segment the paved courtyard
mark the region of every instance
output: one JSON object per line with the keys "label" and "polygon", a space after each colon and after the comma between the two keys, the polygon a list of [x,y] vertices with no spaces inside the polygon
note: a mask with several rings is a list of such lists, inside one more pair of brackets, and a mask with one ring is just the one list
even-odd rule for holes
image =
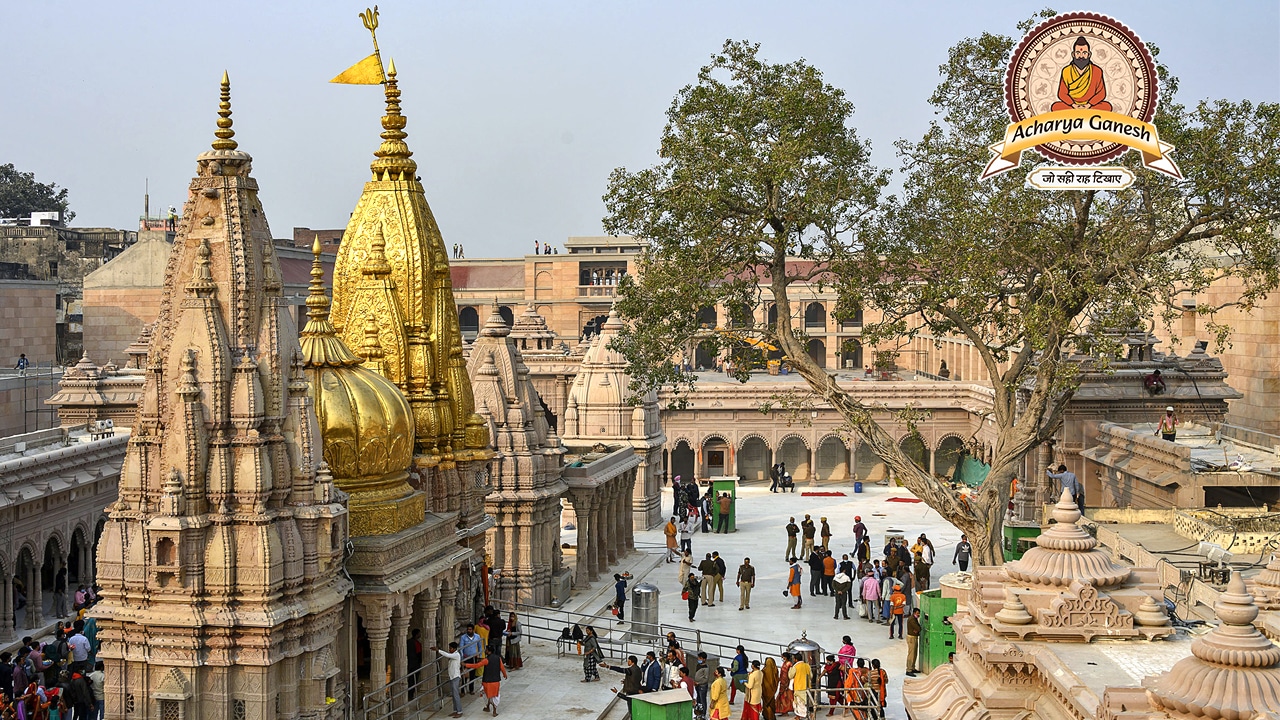
{"label": "paved courtyard", "polygon": [[[719,551],[729,567],[724,603],[699,608],[693,628],[785,644],[805,633],[825,649],[838,650],[843,635],[850,635],[860,657],[879,658],[890,675],[890,717],[903,718],[901,686],[906,654],[905,641],[888,639],[887,627],[862,620],[851,610],[850,620],[833,620],[834,598],[808,596],[808,570],[805,566],[804,604],[801,610],[791,610],[791,599],[782,596],[788,570],[784,558],[787,541],[785,527],[791,516],[800,521],[807,512],[816,522],[825,515],[833,533],[830,547],[838,560],[842,553],[853,553],[853,518],[860,515],[870,531],[874,558],[880,558],[887,530],[896,530],[913,539],[923,531],[937,548],[937,561],[932,570],[933,588],[939,576],[958,570],[950,561],[961,532],[921,502],[891,502],[892,498],[915,499],[907,489],[864,484],[864,493],[854,494],[852,486],[821,485],[819,492],[845,492],[845,497],[803,496],[806,486],[798,486],[795,493],[770,493],[764,485],[743,486],[738,490],[737,531],[729,534],[695,534],[692,541],[695,563],[707,552]],[[679,600],[678,565],[660,563],[644,580],[660,587],[660,622],[672,625],[687,625],[687,604]],[[750,610],[738,612],[738,590],[730,584],[743,557],[750,557],[758,572]],[[637,546],[656,553],[665,544],[661,528],[636,534]],[[671,490],[666,488],[663,499],[664,513],[672,509]]]}
{"label": "paved courtyard", "polygon": [[[665,544],[661,528],[636,534],[637,547],[645,554],[630,556],[623,564],[638,580],[656,584],[661,591],[660,623],[783,645],[800,637],[802,631],[825,648],[837,649],[844,634],[850,635],[860,656],[880,659],[890,676],[889,718],[906,718],[900,697],[906,650],[904,641],[888,639],[886,626],[870,624],[852,612],[849,620],[832,620],[833,597],[808,597],[806,577],[803,609],[790,610],[791,600],[782,596],[787,567],[783,558],[788,517],[811,514],[815,521],[826,515],[833,532],[832,548],[836,555],[852,551],[854,517],[859,514],[871,532],[873,551],[878,558],[887,530],[897,530],[912,538],[924,531],[939,550],[933,578],[957,570],[950,562],[960,532],[922,503],[888,501],[892,498],[914,498],[906,489],[866,485],[862,494],[854,494],[851,486],[822,485],[820,492],[845,492],[845,496],[805,497],[803,485],[793,494],[770,494],[765,486],[740,487],[736,532],[725,535],[696,533],[692,541],[696,558],[715,550],[725,557],[732,576],[745,555],[759,568],[751,610],[739,612],[737,589],[726,583],[725,602],[700,609],[692,626],[687,621],[687,605],[679,599],[678,566],[656,562]],[[609,688],[620,684],[621,676],[604,671],[600,683],[581,684],[581,661],[575,654],[558,659],[553,643],[533,641],[526,644],[526,666],[503,685],[502,717],[516,718],[571,717],[596,718],[613,698]],[[617,627],[604,609],[613,594],[604,578],[585,591],[578,591],[567,609],[599,614],[598,628],[604,637],[626,637],[626,627]],[[468,698],[466,716],[479,716],[480,700]],[[671,509],[671,490],[666,488],[663,499],[664,512]],[[741,699],[733,707],[734,718],[741,713]]]}

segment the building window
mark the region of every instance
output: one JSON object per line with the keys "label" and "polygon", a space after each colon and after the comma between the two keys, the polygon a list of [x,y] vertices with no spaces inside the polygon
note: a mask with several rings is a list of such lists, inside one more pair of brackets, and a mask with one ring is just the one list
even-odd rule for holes
{"label": "building window", "polygon": [[180,703],[175,700],[161,700],[159,710],[160,720],[181,720]]}
{"label": "building window", "polygon": [[233,699],[232,716],[232,720],[246,720],[246,710],[245,701],[241,699]]}
{"label": "building window", "polygon": [[161,539],[157,545],[156,556],[157,565],[166,566],[174,565],[175,555],[175,545],[172,539],[166,537]]}
{"label": "building window", "polygon": [[126,715],[132,715],[135,711],[135,698],[133,694],[125,694],[124,710]]}

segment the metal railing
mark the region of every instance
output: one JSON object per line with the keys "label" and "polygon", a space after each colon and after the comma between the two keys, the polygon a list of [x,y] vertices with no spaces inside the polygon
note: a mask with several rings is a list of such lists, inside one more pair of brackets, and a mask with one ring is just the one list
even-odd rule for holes
{"label": "metal railing", "polygon": [[[438,710],[444,703],[451,701],[450,685],[446,663],[439,660],[435,653],[431,653],[433,657],[425,661],[422,667],[406,676],[395,679],[382,688],[362,695],[355,715],[366,720],[381,720],[407,718],[422,712]],[[464,669],[464,681],[467,674]]]}
{"label": "metal railing", "polygon": [[[609,613],[589,614],[518,604],[515,609],[522,617],[523,637],[556,643],[558,656],[563,656],[577,650],[577,642],[564,636],[564,630],[575,625],[596,627],[600,648],[607,658],[624,659],[631,654],[642,658],[647,651],[659,651],[667,648],[667,633],[672,633],[685,651],[704,652],[715,658],[728,658],[736,654],[736,647],[741,644],[749,656],[778,656],[788,648],[785,644],[676,625],[642,623],[635,619],[629,620],[622,627]],[[639,632],[632,629],[642,625],[645,631]]]}
{"label": "metal railing", "polygon": [[[821,710],[854,710],[859,712],[864,719],[884,717],[878,693],[872,688],[867,687],[851,688],[812,688],[805,691],[805,701],[814,716]],[[839,695],[834,699],[831,695]]]}

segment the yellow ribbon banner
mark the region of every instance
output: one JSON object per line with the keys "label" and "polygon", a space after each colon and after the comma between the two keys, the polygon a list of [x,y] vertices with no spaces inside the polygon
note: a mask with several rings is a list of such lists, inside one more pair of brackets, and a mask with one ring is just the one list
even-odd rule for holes
{"label": "yellow ribbon banner", "polygon": [[1132,117],[1109,111],[1075,108],[1039,114],[1008,126],[1004,140],[989,147],[995,156],[985,169],[980,179],[987,179],[1011,170],[1019,165],[1022,152],[1036,146],[1059,141],[1100,141],[1121,144],[1141,151],[1144,167],[1182,180],[1181,171],[1168,155],[1175,147],[1160,140],[1155,126]]}

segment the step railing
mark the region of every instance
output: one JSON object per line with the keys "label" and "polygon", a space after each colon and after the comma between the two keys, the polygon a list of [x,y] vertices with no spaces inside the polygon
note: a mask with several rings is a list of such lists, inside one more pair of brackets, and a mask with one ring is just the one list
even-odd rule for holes
{"label": "step railing", "polygon": [[522,618],[523,636],[555,643],[558,657],[577,651],[577,642],[564,636],[564,630],[590,625],[595,628],[601,649],[607,658],[622,660],[631,654],[641,658],[649,651],[663,652],[668,644],[667,634],[672,632],[684,651],[705,652],[713,658],[729,658],[736,654],[736,647],[741,644],[748,656],[778,656],[787,649],[786,644],[738,636],[679,625],[642,623],[634,619],[625,621],[625,625],[619,625],[613,615],[607,613],[591,614],[518,604],[515,609]]}

